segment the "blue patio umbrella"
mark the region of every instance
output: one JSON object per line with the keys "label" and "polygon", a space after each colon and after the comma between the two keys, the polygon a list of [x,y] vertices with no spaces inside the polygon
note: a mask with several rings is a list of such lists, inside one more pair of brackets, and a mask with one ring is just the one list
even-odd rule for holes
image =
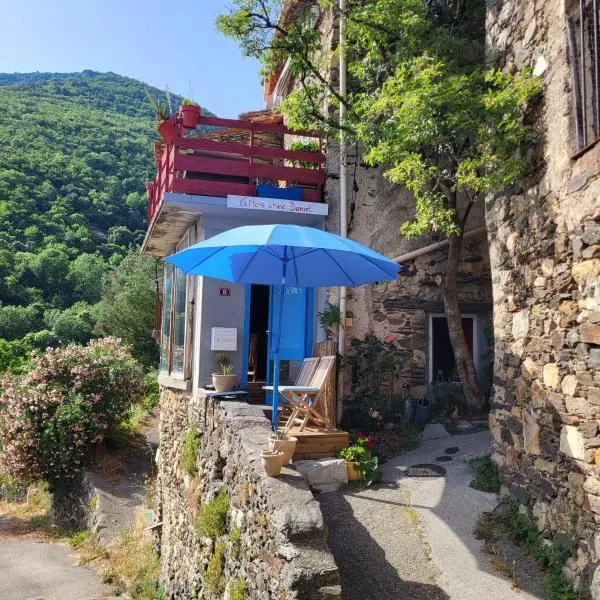
{"label": "blue patio umbrella", "polygon": [[187,274],[211,277],[237,283],[275,285],[281,286],[277,334],[273,348],[274,364],[272,406],[273,410],[272,423],[276,431],[278,416],[279,352],[285,287],[329,287],[338,286],[353,287],[373,282],[393,280],[397,277],[399,265],[378,253],[354,241],[320,230],[303,226],[278,224],[238,227],[224,232],[176,253],[164,259]]}

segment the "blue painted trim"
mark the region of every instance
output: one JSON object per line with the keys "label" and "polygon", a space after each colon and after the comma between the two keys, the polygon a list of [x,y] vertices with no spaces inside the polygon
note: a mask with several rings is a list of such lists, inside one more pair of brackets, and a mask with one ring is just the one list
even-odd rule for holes
{"label": "blue painted trim", "polygon": [[244,322],[242,346],[242,363],[241,388],[243,390],[247,390],[248,384],[248,366],[250,335],[250,320],[251,298],[251,284],[245,284],[244,303]]}
{"label": "blue painted trim", "polygon": [[314,312],[315,308],[315,288],[306,288],[306,295],[307,299],[306,306],[306,325],[305,334],[306,338],[305,347],[305,357],[309,357],[312,356],[312,351],[314,336],[314,320],[315,316]]}

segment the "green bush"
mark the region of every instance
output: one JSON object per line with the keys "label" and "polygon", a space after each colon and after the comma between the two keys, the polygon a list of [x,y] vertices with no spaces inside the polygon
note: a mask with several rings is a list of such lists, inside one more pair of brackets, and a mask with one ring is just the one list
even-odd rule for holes
{"label": "green bush", "polygon": [[195,428],[192,428],[187,431],[182,447],[180,457],[180,465],[188,474],[193,475],[197,473],[197,465],[196,463],[199,450],[200,449],[201,435]]}
{"label": "green bush", "polygon": [[214,594],[223,592],[225,587],[225,579],[223,573],[223,564],[225,549],[225,545],[217,542],[214,552],[209,561],[204,577],[204,586],[207,591]]}
{"label": "green bush", "polygon": [[236,579],[230,584],[229,593],[229,600],[246,600],[246,584],[244,580],[240,579]]}
{"label": "green bush", "polygon": [[485,492],[498,492],[501,484],[499,470],[497,464],[488,456],[471,459],[468,463],[474,474],[474,477],[470,484],[470,487]]}
{"label": "green bush", "polygon": [[225,488],[222,488],[218,495],[211,501],[201,506],[196,519],[196,526],[198,531],[201,535],[215,539],[217,537],[226,533],[227,529],[227,514],[229,506],[229,502]]}
{"label": "green bush", "polygon": [[230,531],[229,538],[232,544],[231,553],[232,558],[237,559],[239,556],[242,547],[241,532],[239,528],[235,528]]}
{"label": "green bush", "polygon": [[63,348],[49,349],[43,354],[32,357],[30,370],[18,376],[10,374],[0,381],[0,437],[3,451],[0,455],[0,468],[22,483],[44,479],[53,493],[80,478],[93,457],[93,450],[121,421],[132,403],[139,401],[143,393],[142,370],[127,348],[114,338],[104,338],[83,346],[70,345]]}

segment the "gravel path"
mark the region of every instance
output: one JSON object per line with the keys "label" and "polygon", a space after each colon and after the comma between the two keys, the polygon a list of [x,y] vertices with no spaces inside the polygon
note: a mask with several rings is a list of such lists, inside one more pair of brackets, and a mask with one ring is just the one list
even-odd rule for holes
{"label": "gravel path", "polygon": [[328,542],[341,572],[343,600],[446,600],[450,598],[435,583],[437,569],[428,557],[426,544],[422,540],[419,525],[413,521],[414,514],[409,508],[408,491],[391,481],[366,490],[354,484],[334,493],[320,494],[318,498],[328,529]]}
{"label": "gravel path", "polygon": [[[490,558],[483,549],[483,543],[475,539],[473,530],[481,513],[493,510],[497,503],[497,496],[469,488],[472,477],[466,460],[490,453],[490,440],[488,431],[423,442],[418,449],[391,460],[383,466],[383,483],[368,490],[353,484],[335,493],[318,495],[328,530],[328,541],[341,573],[343,600],[536,600],[544,597],[525,590],[537,587],[528,585],[513,590],[511,581],[492,569]],[[437,464],[447,470],[446,477],[423,478],[405,477],[404,472],[407,466],[422,463]],[[450,447],[458,448],[446,462],[435,461]]]}

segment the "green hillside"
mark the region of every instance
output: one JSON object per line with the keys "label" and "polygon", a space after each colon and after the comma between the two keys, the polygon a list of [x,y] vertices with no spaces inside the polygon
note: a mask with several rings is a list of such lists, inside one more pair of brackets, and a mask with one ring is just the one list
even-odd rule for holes
{"label": "green hillside", "polygon": [[[146,203],[144,183],[152,177],[154,169],[151,140],[155,139],[154,118],[147,101],[146,89],[155,97],[164,99],[164,93],[135,80],[114,74],[85,71],[81,73],[0,74],[0,246],[0,338],[8,341],[26,339],[27,344],[42,345],[49,342],[84,341],[92,334],[98,317],[96,308],[107,273],[138,247],[144,237]],[[173,109],[179,104],[181,97],[172,96]],[[2,365],[2,342],[0,346],[0,370]]]}

